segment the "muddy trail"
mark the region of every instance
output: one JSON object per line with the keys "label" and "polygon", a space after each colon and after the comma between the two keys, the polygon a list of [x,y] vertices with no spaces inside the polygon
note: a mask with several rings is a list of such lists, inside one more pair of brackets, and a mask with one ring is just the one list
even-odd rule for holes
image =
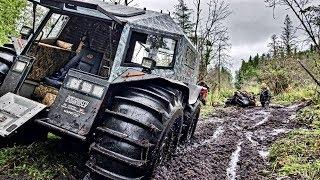
{"label": "muddy trail", "polygon": [[[235,108],[233,107],[216,109],[209,118],[200,119],[195,133],[195,137],[190,142],[180,146],[176,154],[173,159],[157,168],[153,179],[158,180],[203,179],[215,180],[226,179],[230,180],[243,179],[271,179],[265,175],[265,171],[267,164],[268,147],[277,139],[294,129],[298,127],[293,120],[298,110],[306,106],[307,103],[301,103],[286,107],[271,107],[267,109],[258,107],[249,109]],[[67,141],[63,141],[63,139],[54,139],[44,142],[37,146],[35,150],[30,150],[28,155],[21,154],[29,159],[37,159],[39,154],[42,158],[47,156],[56,158],[48,160],[43,166],[52,168],[62,165],[66,167],[69,173],[65,175],[59,173],[52,179],[81,179],[86,173],[86,168],[84,167],[87,157],[86,151],[78,150],[78,146],[74,146]],[[28,175],[14,176],[15,177],[3,176],[0,170],[0,180],[5,179],[31,179]],[[32,152],[37,150],[46,154]],[[51,166],[52,163],[58,166]]]}
{"label": "muddy trail", "polygon": [[193,140],[187,144],[180,146],[176,155],[171,161],[158,168],[153,179],[161,180],[166,179],[226,179],[230,180],[241,179],[270,179],[264,174],[267,164],[268,147],[277,139],[297,127],[293,120],[296,116],[296,112],[301,108],[305,107],[306,103],[300,103],[287,107],[278,107],[274,106],[267,109],[259,107],[247,109],[237,108],[232,107],[219,109],[208,118],[200,120]]}

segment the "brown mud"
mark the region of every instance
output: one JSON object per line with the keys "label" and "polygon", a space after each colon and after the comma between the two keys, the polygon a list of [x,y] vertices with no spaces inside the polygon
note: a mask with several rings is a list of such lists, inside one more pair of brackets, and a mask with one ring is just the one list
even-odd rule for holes
{"label": "brown mud", "polygon": [[[245,109],[232,107],[216,109],[214,113],[208,118],[200,119],[195,133],[195,137],[189,142],[182,145],[178,148],[176,155],[173,156],[172,160],[158,167],[153,178],[156,180],[201,180],[205,179],[212,180],[223,180],[221,179],[233,180],[244,179],[249,180],[258,179],[260,180],[276,178],[276,177],[269,178],[266,172],[268,163],[266,158],[268,154],[268,147],[276,140],[299,126],[293,120],[298,110],[306,106],[308,103],[298,103],[288,107],[274,106],[267,109],[259,107]],[[63,140],[57,140],[48,144],[48,151],[52,150],[51,155],[64,153],[66,154],[70,153],[74,155],[75,160],[67,161],[63,155],[57,164],[70,164],[67,167],[70,174],[66,175],[58,175],[53,179],[80,179],[86,174],[85,161],[86,152],[80,152],[72,148],[74,146],[65,144]],[[26,175],[12,177],[4,176],[0,171],[0,180],[5,179],[33,179]]]}
{"label": "brown mud", "polygon": [[267,163],[268,148],[273,142],[293,129],[298,127],[293,120],[298,110],[306,106],[306,103],[299,103],[288,107],[274,106],[266,109],[258,107],[248,109],[236,108],[232,107],[220,109],[209,118],[200,120],[196,131],[194,139],[184,145],[180,146],[175,157],[170,161],[157,168],[154,179],[159,180],[168,179],[172,180],[177,179],[183,179],[187,180],[194,179],[210,179],[215,180],[226,179],[230,180],[243,179],[249,180],[252,179],[271,179],[266,172],[268,161]]}

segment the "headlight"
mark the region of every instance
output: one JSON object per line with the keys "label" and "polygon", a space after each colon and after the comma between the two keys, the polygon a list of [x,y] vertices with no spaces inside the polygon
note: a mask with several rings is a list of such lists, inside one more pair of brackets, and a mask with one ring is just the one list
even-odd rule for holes
{"label": "headlight", "polygon": [[144,69],[153,70],[156,65],[156,61],[150,58],[144,57],[142,61],[142,64],[141,65]]}
{"label": "headlight", "polygon": [[90,93],[92,89],[92,87],[93,85],[87,82],[83,82],[82,86],[81,91],[85,93]]}
{"label": "headlight", "polygon": [[98,98],[101,98],[104,92],[104,87],[96,85],[95,85],[92,92],[92,95]]}
{"label": "headlight", "polygon": [[67,83],[67,87],[68,87],[75,90],[79,90],[80,86],[80,85],[82,82],[83,81],[76,78],[71,77]]}
{"label": "headlight", "polygon": [[17,61],[14,66],[13,69],[15,71],[19,73],[22,73],[26,67],[27,65],[27,63],[26,62],[18,61]]}
{"label": "headlight", "polygon": [[102,98],[103,95],[105,90],[105,87],[97,85],[93,83],[86,81],[78,79],[74,77],[70,77],[67,82],[66,87],[86,94],[86,95],[90,95],[97,98]]}

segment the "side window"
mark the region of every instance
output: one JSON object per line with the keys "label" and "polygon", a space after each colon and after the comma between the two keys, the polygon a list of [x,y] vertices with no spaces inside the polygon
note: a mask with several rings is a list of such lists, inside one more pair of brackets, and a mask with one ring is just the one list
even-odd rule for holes
{"label": "side window", "polygon": [[194,69],[196,65],[197,54],[189,47],[188,46],[186,53],[186,65],[191,68]]}
{"label": "side window", "polygon": [[125,61],[125,63],[128,63],[141,64],[142,62],[143,57],[153,58],[156,62],[156,66],[162,68],[160,67],[168,68],[173,67],[174,63],[176,44],[177,46],[177,41],[173,39],[164,36],[158,35],[140,33],[136,32],[132,32],[132,35],[131,35],[129,47]]}

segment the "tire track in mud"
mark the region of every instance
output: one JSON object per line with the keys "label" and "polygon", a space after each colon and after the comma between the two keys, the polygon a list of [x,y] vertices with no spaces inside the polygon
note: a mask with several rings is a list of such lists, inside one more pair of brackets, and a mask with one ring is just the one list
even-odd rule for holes
{"label": "tire track in mud", "polygon": [[293,120],[297,110],[305,106],[305,102],[288,107],[272,107],[265,109],[258,107],[250,109],[230,108],[219,109],[215,116],[200,121],[196,130],[194,139],[190,142],[179,147],[177,153],[171,161],[159,167],[154,175],[154,179],[189,179],[226,179],[230,180],[243,179],[268,179],[264,174],[264,170],[267,165],[266,159],[268,152],[268,147],[279,137],[297,127]]}

